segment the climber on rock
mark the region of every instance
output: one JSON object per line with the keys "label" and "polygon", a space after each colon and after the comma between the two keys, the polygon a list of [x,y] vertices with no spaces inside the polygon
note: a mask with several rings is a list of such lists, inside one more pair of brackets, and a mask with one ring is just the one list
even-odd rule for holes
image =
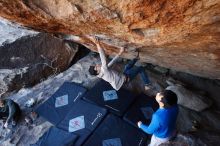
{"label": "climber on rock", "polygon": [[10,99],[0,99],[0,119],[4,120],[2,121],[6,120],[4,124],[4,127],[7,128],[9,124],[13,126],[15,126],[21,115],[21,111],[19,105],[12,100]]}
{"label": "climber on rock", "polygon": [[157,93],[156,97],[156,101],[157,101],[159,105],[159,109],[154,113],[152,117],[151,122],[148,126],[144,124],[140,121],[137,123],[138,127],[148,134],[152,134],[151,141],[149,145],[147,146],[159,146],[159,145],[168,141],[175,136],[176,132],[176,123],[178,112],[177,100],[177,95],[173,92],[170,90],[164,90],[163,92],[159,93]]}
{"label": "climber on rock", "polygon": [[90,37],[91,41],[95,43],[97,47],[101,60],[101,65],[99,64],[93,65],[95,66],[90,66],[89,71],[90,74],[93,75],[97,75],[97,77],[101,78],[106,81],[110,83],[112,87],[116,90],[119,90],[122,86],[123,84],[128,82],[135,78],[140,72],[140,74],[142,79],[144,82],[146,91],[148,88],[149,90],[150,84],[150,82],[146,73],[145,72],[143,67],[141,66],[134,66],[137,61],[139,58],[139,53],[138,51],[138,56],[134,59],[128,62],[127,66],[126,64],[123,73],[120,73],[110,68],[119,57],[124,51],[124,47],[121,47],[119,53],[107,64],[105,53],[102,47],[101,46],[99,41],[97,37]]}

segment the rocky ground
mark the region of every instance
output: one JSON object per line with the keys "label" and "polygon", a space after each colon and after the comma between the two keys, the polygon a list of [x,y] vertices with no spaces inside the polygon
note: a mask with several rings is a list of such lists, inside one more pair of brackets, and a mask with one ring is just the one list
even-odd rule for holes
{"label": "rocky ground", "polygon": [[[8,94],[8,98],[10,98],[17,102],[21,106],[23,113],[23,117],[21,121],[14,130],[10,130],[2,129],[1,132],[2,138],[1,145],[4,146],[15,146],[13,145],[24,146],[29,145],[35,143],[38,139],[51,125],[51,124],[45,121],[39,117],[32,123],[26,124],[24,117],[30,116],[30,112],[35,108],[41,103],[49,98],[65,81],[69,81],[76,82],[81,84],[87,88],[91,88],[95,84],[98,79],[89,75],[88,72],[88,67],[92,64],[96,63],[100,61],[98,55],[94,53],[90,53],[90,54],[77,62],[77,63],[73,65],[67,70],[57,75],[50,76],[49,78],[34,86],[30,88],[23,88],[16,92],[12,92]],[[203,145],[217,145],[220,141],[220,135],[218,131],[220,130],[219,121],[220,123],[219,112],[219,108],[213,104],[213,106],[200,112],[197,112],[181,105],[180,106],[180,113],[179,113],[177,125],[179,133],[176,139],[168,144],[164,145],[179,145],[183,146],[188,145],[192,146]],[[169,77],[177,78],[177,77],[181,78],[181,73],[174,72],[163,68],[159,68],[152,65],[139,63],[139,65],[145,65],[155,90],[150,90],[144,93],[149,94],[155,94],[158,90],[162,90],[169,85],[165,82]],[[132,81],[133,82],[126,87],[135,92],[139,92],[143,91],[143,87],[142,83],[138,77],[136,80]],[[210,80],[206,80],[207,85],[215,87],[216,91],[216,96],[220,94],[220,87],[217,83]],[[116,70],[121,70],[126,60],[122,60],[114,66]],[[31,97],[36,103],[33,107],[29,108],[25,104]],[[199,79],[200,83],[204,83],[203,79],[197,77],[193,77],[194,81]],[[213,97],[208,94],[210,97],[206,96],[214,101],[218,98]],[[196,92],[191,87],[190,91]],[[192,87],[196,87],[196,85],[189,85]],[[179,81],[175,80],[175,82],[184,83]],[[188,78],[193,76],[189,75],[188,74]],[[4,135],[7,138],[3,138]]]}

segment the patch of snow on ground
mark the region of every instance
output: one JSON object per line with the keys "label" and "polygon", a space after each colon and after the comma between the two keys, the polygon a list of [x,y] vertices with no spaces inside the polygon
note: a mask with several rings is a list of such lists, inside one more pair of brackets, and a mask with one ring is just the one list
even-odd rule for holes
{"label": "patch of snow on ground", "polygon": [[31,36],[39,34],[38,33],[38,32],[30,30],[19,25],[14,23],[12,23],[9,21],[5,19],[0,17],[0,46],[4,45],[6,43],[11,43],[18,39],[18,38],[22,38],[20,37],[31,35]]}

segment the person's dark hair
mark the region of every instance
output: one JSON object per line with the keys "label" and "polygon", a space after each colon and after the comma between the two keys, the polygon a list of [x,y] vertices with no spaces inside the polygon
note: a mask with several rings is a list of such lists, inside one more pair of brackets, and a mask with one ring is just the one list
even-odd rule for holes
{"label": "person's dark hair", "polygon": [[167,108],[177,104],[177,99],[178,101],[177,96],[173,91],[169,90],[164,90],[164,91],[160,93],[163,97],[161,100],[162,103],[164,103],[164,107]]}
{"label": "person's dark hair", "polygon": [[93,75],[98,75],[97,71],[95,70],[95,66],[90,66],[89,71],[90,74]]}

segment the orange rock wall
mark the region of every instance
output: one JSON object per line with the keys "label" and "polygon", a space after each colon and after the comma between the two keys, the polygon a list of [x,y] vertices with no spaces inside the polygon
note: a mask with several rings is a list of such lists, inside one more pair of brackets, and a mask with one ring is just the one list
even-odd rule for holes
{"label": "orange rock wall", "polygon": [[127,48],[123,56],[125,58],[132,58],[136,53],[134,48],[140,48],[140,53],[141,61],[151,63],[200,76],[216,79],[220,79],[220,0],[0,0],[0,16],[28,27],[36,30],[62,34],[70,35],[73,40],[83,44],[93,50],[95,50],[94,45],[87,39],[87,35],[96,35],[100,37],[103,46],[108,54],[115,54],[120,46],[126,46]]}

